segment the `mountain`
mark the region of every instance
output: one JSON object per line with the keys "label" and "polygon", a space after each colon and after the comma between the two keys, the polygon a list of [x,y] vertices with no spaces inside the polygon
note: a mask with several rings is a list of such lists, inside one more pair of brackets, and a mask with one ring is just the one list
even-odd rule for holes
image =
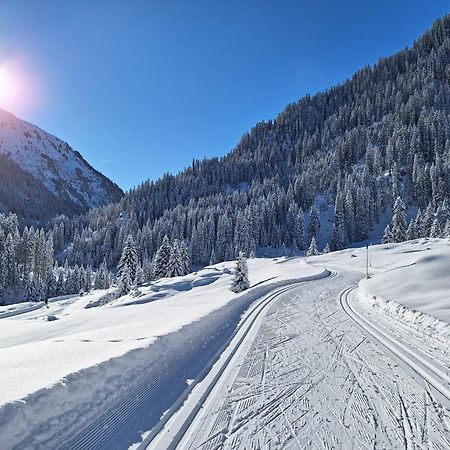
{"label": "mountain", "polygon": [[85,212],[89,209],[120,200],[123,193],[119,187],[87,163],[80,154],[63,141],[32,124],[19,119],[7,111],[0,110],[0,178],[2,182],[0,186],[0,212],[13,212],[26,222],[42,222],[60,214],[71,216]]}
{"label": "mountain", "polygon": [[240,250],[248,254],[269,247],[307,248],[313,235],[318,238],[320,250],[329,242],[332,251],[366,239],[379,240],[385,227],[391,220],[395,203],[394,234],[387,227],[384,239],[404,239],[426,235],[444,235],[450,228],[448,201],[450,188],[450,15],[441,19],[412,46],[359,71],[349,80],[325,92],[305,97],[290,105],[274,120],[260,123],[243,136],[237,147],[224,157],[197,161],[178,175],[167,175],[156,181],[147,181],[127,194],[118,204],[91,211],[85,220],[76,222],[68,239],[73,241],[68,257],[71,264],[99,264],[105,258],[110,267],[116,265],[127,234],[135,237],[141,259],[150,260],[165,236],[171,241],[182,239],[188,242],[192,262],[201,264],[233,258]]}

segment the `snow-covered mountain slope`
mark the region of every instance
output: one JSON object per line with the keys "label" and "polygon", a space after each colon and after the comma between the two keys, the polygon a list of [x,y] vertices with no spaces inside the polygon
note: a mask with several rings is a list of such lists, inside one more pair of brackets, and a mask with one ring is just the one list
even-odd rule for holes
{"label": "snow-covered mountain slope", "polygon": [[4,182],[0,189],[0,210],[15,212],[21,217],[30,220],[44,220],[61,213],[70,214],[83,212],[90,208],[116,201],[123,195],[119,187],[87,163],[80,154],[63,141],[32,124],[19,119],[7,111],[0,110],[0,176]]}

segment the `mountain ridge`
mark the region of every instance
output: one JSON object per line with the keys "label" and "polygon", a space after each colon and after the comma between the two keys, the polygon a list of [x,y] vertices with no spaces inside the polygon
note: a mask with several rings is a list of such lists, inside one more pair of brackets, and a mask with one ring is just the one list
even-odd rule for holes
{"label": "mountain ridge", "polygon": [[[0,189],[0,208],[5,212],[14,212],[26,222],[45,222],[60,214],[71,216],[87,212],[91,208],[118,201],[124,192],[114,183],[88,163],[81,154],[64,141],[29,122],[20,119],[10,112],[0,109],[0,157],[2,161],[0,172],[6,184]],[[35,185],[34,192],[26,187],[34,181]]]}

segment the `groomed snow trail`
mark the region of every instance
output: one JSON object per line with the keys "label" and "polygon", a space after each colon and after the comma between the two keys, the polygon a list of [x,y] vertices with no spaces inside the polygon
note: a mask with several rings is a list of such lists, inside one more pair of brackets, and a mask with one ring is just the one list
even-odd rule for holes
{"label": "groomed snow trail", "polygon": [[426,382],[412,378],[408,369],[382,346],[376,343],[342,308],[339,302],[341,291],[359,281],[360,275],[343,273],[335,277],[295,288],[279,296],[266,315],[249,350],[242,359],[210,395],[180,442],[178,448],[204,450],[250,448],[256,449],[319,448],[331,449],[336,448],[450,448],[450,413],[447,406],[440,403]]}
{"label": "groomed snow trail", "polygon": [[340,299],[341,304],[344,310],[364,331],[368,335],[392,353],[411,369],[415,377],[424,381],[428,384],[428,388],[440,398],[446,405],[450,405],[450,377],[448,373],[448,368],[436,358],[431,358],[419,348],[401,337],[394,334],[391,327],[386,327],[377,321],[368,319],[358,310],[357,303],[351,298],[357,288],[350,288],[342,293]]}

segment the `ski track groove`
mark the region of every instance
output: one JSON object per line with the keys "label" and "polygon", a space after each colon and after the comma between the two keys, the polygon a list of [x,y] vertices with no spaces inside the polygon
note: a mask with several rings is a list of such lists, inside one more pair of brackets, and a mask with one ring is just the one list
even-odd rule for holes
{"label": "ski track groove", "polygon": [[[217,449],[264,448],[270,449],[313,448],[403,448],[407,449],[450,448],[450,434],[448,428],[449,410],[433,397],[433,389],[426,389],[414,379],[378,344],[373,342],[341,308],[337,300],[344,287],[356,283],[355,277],[343,274],[307,288],[299,286],[293,291],[282,295],[272,304],[231,387],[216,404],[231,402],[228,432],[222,434]],[[215,414],[213,410],[204,412],[197,437],[209,435]],[[179,447],[206,450],[201,441],[194,437]],[[245,402],[251,394],[252,402]]]}

